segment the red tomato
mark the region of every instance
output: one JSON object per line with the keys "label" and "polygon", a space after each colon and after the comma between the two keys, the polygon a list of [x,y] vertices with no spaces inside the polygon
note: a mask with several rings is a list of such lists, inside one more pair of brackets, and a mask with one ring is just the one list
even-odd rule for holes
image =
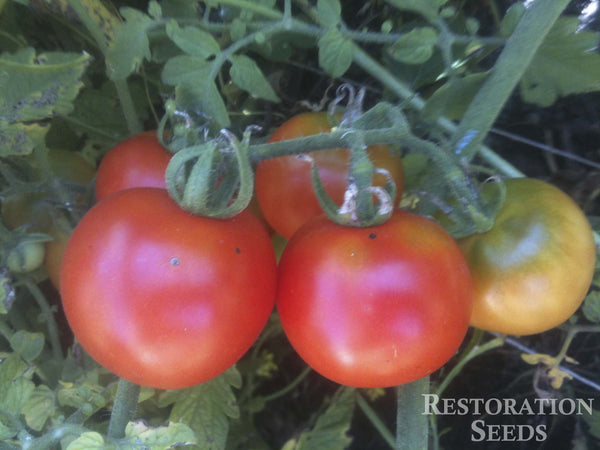
{"label": "red tomato", "polygon": [[144,386],[167,389],[183,388],[199,384],[220,374],[232,365],[249,349],[264,327],[273,308],[276,289],[276,263],[269,237],[262,226],[252,214],[245,211],[230,219],[220,220],[194,216],[182,210],[168,195],[165,189],[139,188],[118,192],[95,205],[77,225],[67,246],[61,270],[61,293],[66,315],[74,334],[85,350],[101,364],[121,377]]}
{"label": "red tomato", "polygon": [[294,235],[285,248],[280,262],[277,307],[284,330],[292,345],[301,357],[320,374],[338,383],[358,387],[389,387],[420,379],[442,366],[458,349],[468,328],[472,305],[472,283],[466,262],[455,242],[442,228],[428,219],[398,210],[388,221],[378,226],[362,228],[340,226],[321,216],[310,221]]}
{"label": "red tomato", "polygon": [[136,135],[121,142],[107,152],[100,164],[98,169],[95,188],[97,200],[99,201],[113,193],[118,191],[135,187],[157,187],[166,189],[165,174],[171,155],[160,143],[155,131],[148,131]]}
{"label": "red tomato", "polygon": [[[299,227],[312,218],[323,213],[313,189],[311,178],[311,163],[294,155],[269,159],[261,162],[257,166],[255,186],[258,200],[265,217],[278,234],[289,239]],[[309,153],[316,163],[325,189],[335,202],[341,204],[346,190],[350,155],[348,149],[340,148],[317,151]],[[275,142],[328,132],[332,129],[326,112],[300,114],[282,124],[268,141]],[[386,146],[375,145],[369,147],[368,152],[375,167],[388,170],[396,184],[399,199],[402,193],[404,180],[401,158],[392,154]],[[383,186],[386,180],[382,174],[374,174],[374,185]]]}

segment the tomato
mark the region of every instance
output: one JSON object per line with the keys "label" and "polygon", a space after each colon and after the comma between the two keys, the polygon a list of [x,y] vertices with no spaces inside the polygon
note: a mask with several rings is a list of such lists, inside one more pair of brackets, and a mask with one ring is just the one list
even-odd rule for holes
{"label": "tomato", "polygon": [[60,269],[70,235],[61,230],[55,228],[48,233],[55,239],[46,243],[45,255],[43,263],[50,280],[55,287],[60,291]]}
{"label": "tomato", "polygon": [[98,202],[113,193],[118,191],[135,187],[157,187],[166,189],[165,174],[171,155],[160,143],[155,131],[148,131],[133,136],[121,142],[107,152],[100,163],[97,174],[95,190]]}
{"label": "tomato", "polygon": [[186,388],[206,381],[228,369],[249,349],[267,322],[274,305],[277,272],[275,258],[268,234],[253,215],[245,211],[230,219],[221,220],[195,216],[183,211],[169,196],[166,190],[154,188],[133,188],[115,193],[93,206],[76,227],[67,246],[62,265],[60,281],[64,310],[74,334],[85,350],[102,365],[121,377],[140,385],[166,389]]}
{"label": "tomato", "polygon": [[506,200],[490,231],[460,239],[459,244],[469,264],[474,280],[474,305],[471,325],[485,330],[517,335],[525,335],[543,332],[564,322],[576,311],[588,291],[594,272],[595,251],[592,230],[584,214],[572,199],[557,188],[540,180],[521,178],[506,180]]}
{"label": "tomato", "polygon": [[6,265],[12,272],[19,273],[25,273],[33,271],[41,266],[44,258],[44,245],[42,242],[24,241],[18,243],[15,247],[10,250],[6,258]]}
{"label": "tomato", "polygon": [[[310,219],[323,213],[313,189],[311,178],[311,162],[293,155],[274,158],[262,161],[257,165],[255,186],[257,198],[267,220],[276,232],[289,239],[299,227]],[[350,152],[342,148],[318,151],[309,153],[317,165],[321,179],[327,192],[338,205],[342,203],[347,184]],[[326,112],[319,113],[306,113],[295,116],[280,126],[270,138],[268,142],[277,142],[331,131],[331,126]],[[396,185],[399,198],[403,189],[404,179],[401,158],[392,154],[387,146],[375,145],[369,147],[368,151],[372,161],[375,166],[389,171]],[[386,180],[382,174],[374,174],[374,185],[383,186]]]}
{"label": "tomato", "polygon": [[[44,191],[21,193],[17,193],[2,200],[2,221],[10,230],[26,224],[31,226],[32,230],[45,231],[52,227],[52,215],[58,199],[55,192],[49,189]],[[95,175],[95,168],[78,153],[59,149],[49,149],[48,154],[48,163],[54,175],[64,181],[81,184],[86,184],[91,182]],[[33,158],[31,162],[38,175],[42,175],[38,166]],[[73,194],[69,200],[81,203],[82,199]],[[74,208],[73,203],[69,207]]]}
{"label": "tomato", "polygon": [[346,227],[333,223],[323,216],[311,220],[294,235],[285,247],[279,266],[279,282],[276,306],[286,335],[298,354],[316,371],[335,382],[356,387],[389,387],[420,379],[442,366],[458,349],[468,329],[472,303],[471,278],[464,258],[454,240],[438,225],[431,220],[398,210],[383,224],[367,228]]}

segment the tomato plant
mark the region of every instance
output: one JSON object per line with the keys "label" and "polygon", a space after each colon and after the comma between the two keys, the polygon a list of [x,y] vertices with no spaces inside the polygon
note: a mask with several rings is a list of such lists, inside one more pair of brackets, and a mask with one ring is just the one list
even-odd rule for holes
{"label": "tomato plant", "polygon": [[474,304],[471,322],[473,326],[486,330],[518,335],[540,333],[563,323],[576,311],[588,291],[594,272],[595,248],[592,230],[584,214],[573,200],[559,189],[540,180],[520,178],[506,180],[506,199],[492,229],[486,233],[473,235],[459,240],[459,244],[467,260],[474,279]]}
{"label": "tomato plant", "polygon": [[76,337],[86,351],[101,364],[120,376],[141,385],[170,389],[187,387],[201,383],[223,372],[238,360],[256,339],[268,319],[274,303],[276,272],[274,253],[268,236],[256,218],[246,211],[228,220],[202,218],[185,213],[161,188],[139,188],[122,191],[100,202],[87,213],[75,229],[67,246],[61,270],[61,294],[66,315]]}
{"label": "tomato plant", "polygon": [[160,143],[155,131],[146,131],[133,136],[121,142],[108,151],[99,165],[95,187],[96,197],[98,201],[118,191],[135,187],[157,187],[166,189],[165,178],[165,171],[170,159],[171,155]]}
{"label": "tomato plant", "polygon": [[323,216],[311,220],[294,235],[285,248],[280,263],[277,309],[285,332],[294,348],[307,363],[324,376],[339,383],[359,387],[385,387],[406,383],[428,375],[440,367],[456,352],[467,331],[471,310],[472,292],[470,275],[466,263],[455,242],[442,228],[428,219],[399,210],[385,224],[365,228],[345,227],[335,224]]}
{"label": "tomato plant", "polygon": [[[311,163],[306,159],[294,155],[268,159],[259,163],[256,172],[256,195],[266,219],[277,232],[286,238],[290,238],[301,225],[323,212],[312,187],[311,174]],[[319,151],[309,153],[317,165],[320,177],[327,193],[340,205],[347,187],[350,155],[348,149],[339,148]],[[275,142],[327,132],[331,131],[331,124],[326,112],[299,114],[282,124],[272,135],[268,142]],[[381,145],[369,146],[368,153],[375,167],[388,170],[396,185],[398,196],[402,194],[404,179],[401,158],[392,154],[388,147]],[[375,174],[373,178],[374,185],[383,186],[386,180],[382,174]]]}

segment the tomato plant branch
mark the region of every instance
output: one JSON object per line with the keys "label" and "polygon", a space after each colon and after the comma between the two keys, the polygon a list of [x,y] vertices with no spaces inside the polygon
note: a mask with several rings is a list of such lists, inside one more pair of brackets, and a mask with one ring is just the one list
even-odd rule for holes
{"label": "tomato plant branch", "polygon": [[[409,105],[418,111],[422,111],[425,106],[425,101],[409,87],[396,78],[389,70],[357,45],[354,45],[353,54],[354,62],[375,79],[379,81]],[[512,177],[520,177],[525,175],[489,148],[482,145],[479,150],[479,156],[490,164],[498,169],[502,174]],[[444,117],[437,118],[436,124],[444,131],[448,133],[455,133],[456,129],[455,123]]]}
{"label": "tomato plant branch", "polygon": [[127,424],[132,418],[135,413],[138,401],[140,390],[140,386],[121,378],[119,380],[115,399],[108,428],[108,436],[117,439],[121,438],[125,436],[125,428]]}
{"label": "tomato plant branch", "polygon": [[[134,103],[126,80],[113,80],[128,127],[130,134],[136,134],[142,131],[143,128],[135,110]],[[103,54],[106,55],[108,48],[108,44],[107,39],[100,25],[90,15],[87,10],[82,4],[80,0],[68,0],[68,2],[84,25],[96,42]]]}
{"label": "tomato plant branch", "polygon": [[293,381],[283,388],[271,394],[264,397],[263,401],[266,403],[276,399],[285,395],[292,390],[301,383],[304,378],[312,371],[311,367],[307,365],[303,370]]}
{"label": "tomato plant branch", "polygon": [[507,100],[521,79],[552,26],[570,1],[567,0],[553,0],[549,1],[533,1],[526,10],[513,33],[508,39],[489,76],[471,103],[453,136],[453,146],[456,153],[466,160],[470,160],[474,157]]}
{"label": "tomato plant branch", "polygon": [[[599,392],[600,392],[600,384],[585,377],[574,371],[563,366],[560,365],[556,367],[563,372],[567,373],[575,379]],[[526,346],[520,342],[516,339],[508,336],[505,340],[506,343],[519,350],[527,354],[534,354],[538,353],[538,352]],[[497,333],[491,333],[497,336],[501,336]]]}
{"label": "tomato plant branch", "polygon": [[63,361],[63,356],[62,349],[59,337],[58,326],[55,319],[54,314],[46,298],[38,286],[33,281],[26,279],[22,282],[34,298],[40,309],[47,325],[50,343],[53,354],[56,361]]}
{"label": "tomato plant branch", "polygon": [[77,436],[89,430],[82,426],[71,424],[62,424],[40,437],[33,439],[21,438],[22,450],[46,450],[55,447],[63,438],[70,436]]}
{"label": "tomato plant branch", "polygon": [[389,446],[393,449],[395,448],[395,437],[378,416],[374,410],[358,391],[355,396],[356,402],[362,411]]}
{"label": "tomato plant branch", "polygon": [[422,414],[423,410],[423,396],[429,392],[430,377],[426,376],[418,380],[397,387],[396,443],[395,448],[398,450],[426,450],[428,447],[428,420],[426,415]]}

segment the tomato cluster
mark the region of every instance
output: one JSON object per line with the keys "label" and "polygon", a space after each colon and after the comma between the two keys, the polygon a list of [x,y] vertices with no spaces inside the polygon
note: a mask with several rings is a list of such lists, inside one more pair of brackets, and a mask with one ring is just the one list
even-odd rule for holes
{"label": "tomato cluster", "polygon": [[[544,331],[564,322],[577,309],[590,284],[595,258],[593,236],[586,218],[572,200],[549,184],[529,179],[508,180],[506,201],[491,231],[456,241],[435,221],[399,209],[383,224],[367,227],[341,226],[324,216],[311,186],[310,162],[290,155],[260,162],[255,176],[258,204],[271,228],[289,240],[277,265],[269,232],[252,213],[245,211],[227,220],[198,217],[183,211],[164,190],[164,172],[170,156],[151,133],[124,142],[107,154],[99,168],[96,186],[99,201],[78,224],[67,247],[61,273],[61,293],[67,318],[79,342],[96,360],[115,373],[138,384],[160,388],[181,388],[201,383],[223,372],[243,355],[257,338],[275,307],[290,344],[307,363],[322,375],[341,384],[360,387],[385,387],[406,383],[430,374],[447,362],[461,345],[469,326],[510,334],[529,334]],[[347,186],[349,153],[343,148],[312,153],[327,193],[339,203]],[[331,126],[325,113],[301,114],[282,125],[271,138],[272,142],[329,131]],[[375,166],[388,171],[401,192],[403,183],[402,160],[385,146],[368,149]],[[374,178],[373,183],[382,185],[385,180]]]}

